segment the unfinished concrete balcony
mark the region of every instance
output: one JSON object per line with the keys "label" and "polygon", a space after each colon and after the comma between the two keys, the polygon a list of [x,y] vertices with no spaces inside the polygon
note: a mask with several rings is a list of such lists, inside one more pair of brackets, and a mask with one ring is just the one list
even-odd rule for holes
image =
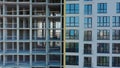
{"label": "unfinished concrete balcony", "polygon": [[35,54],[45,53],[46,51],[46,46],[45,42],[33,42],[32,45],[32,53]]}
{"label": "unfinished concrete balcony", "polygon": [[6,29],[5,35],[6,33],[5,39],[8,40],[17,40],[17,30],[13,30],[9,29],[7,31]]}
{"label": "unfinished concrete balcony", "polygon": [[17,28],[17,22],[16,18],[14,18],[8,17],[7,19],[6,17],[6,22],[5,27],[8,28],[13,28],[11,29]]}
{"label": "unfinished concrete balcony", "polygon": [[61,56],[59,55],[49,55],[49,63],[48,61],[49,66],[61,66],[60,59]]}
{"label": "unfinished concrete balcony", "polygon": [[54,53],[59,54],[61,51],[61,47],[62,49],[61,45],[62,46],[60,42],[49,42],[49,53]]}
{"label": "unfinished concrete balcony", "polygon": [[6,15],[17,15],[17,9],[16,5],[12,4],[14,5],[6,5],[5,14]]}
{"label": "unfinished concrete balcony", "polygon": [[48,8],[49,12],[48,10],[49,14],[49,16],[61,16],[61,12],[60,5],[55,5],[57,6],[51,5],[49,5]]}
{"label": "unfinished concrete balcony", "polygon": [[22,30],[22,28],[19,32],[19,40],[29,40],[30,38],[30,31],[26,29],[27,30]]}
{"label": "unfinished concrete balcony", "polygon": [[19,55],[19,61],[18,65],[24,67],[30,66],[30,56],[28,55]]}
{"label": "unfinished concrete balcony", "polygon": [[5,45],[5,53],[9,54],[13,54],[17,53],[17,43],[15,42],[6,42]]}
{"label": "unfinished concrete balcony", "polygon": [[44,29],[35,29],[33,30],[32,31],[32,40],[45,40],[46,38],[46,30]]}
{"label": "unfinished concrete balcony", "polygon": [[46,65],[46,56],[44,55],[32,55],[32,66],[39,66],[37,67],[41,66],[39,67],[45,67]]}
{"label": "unfinished concrete balcony", "polygon": [[52,40],[61,40],[62,39],[61,34],[61,30],[60,30],[53,29],[49,30],[49,39]]}
{"label": "unfinished concrete balcony", "polygon": [[46,23],[44,18],[33,18],[32,21],[32,28],[37,29],[45,29],[46,27]]}
{"label": "unfinished concrete balcony", "polygon": [[5,66],[9,66],[9,67],[13,66],[17,66],[17,55],[5,55],[5,61],[6,59],[5,64]]}
{"label": "unfinished concrete balcony", "polygon": [[30,15],[30,10],[29,5],[19,5],[19,15]]}
{"label": "unfinished concrete balcony", "polygon": [[46,6],[44,5],[39,5],[41,6],[35,5],[33,5],[32,8],[32,15],[37,16],[45,16],[46,14]]}
{"label": "unfinished concrete balcony", "polygon": [[25,29],[30,28],[30,24],[29,20],[31,20],[29,18],[25,18],[21,17],[23,18],[19,18],[19,28],[21,29]]}
{"label": "unfinished concrete balcony", "polygon": [[20,42],[19,45],[19,54],[29,54],[30,52],[30,43],[28,42]]}

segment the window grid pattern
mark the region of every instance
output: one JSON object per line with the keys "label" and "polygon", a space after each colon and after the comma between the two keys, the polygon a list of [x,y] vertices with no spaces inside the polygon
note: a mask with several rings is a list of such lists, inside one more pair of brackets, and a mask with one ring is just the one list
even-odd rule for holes
{"label": "window grid pattern", "polygon": [[78,56],[66,56],[66,65],[78,65],[79,60]]}
{"label": "window grid pattern", "polygon": [[97,12],[100,13],[107,13],[107,3],[99,3],[97,4],[98,8],[97,6]]}
{"label": "window grid pattern", "polygon": [[115,54],[120,54],[120,43],[113,43],[112,46],[112,53]]}
{"label": "window grid pattern", "polygon": [[91,67],[92,65],[92,58],[90,57],[84,57],[84,67]]}
{"label": "window grid pattern", "polygon": [[84,41],[92,41],[92,31],[88,30],[89,31],[84,31]]}
{"label": "window grid pattern", "polygon": [[120,30],[112,30],[112,39],[115,40],[120,40]]}
{"label": "window grid pattern", "polygon": [[84,18],[84,28],[92,28],[92,18],[91,17],[88,17]]}
{"label": "window grid pattern", "polygon": [[109,43],[98,43],[97,46],[97,53],[109,53],[109,49],[110,49]]}
{"label": "window grid pattern", "polygon": [[79,50],[79,43],[69,42],[67,42],[66,45],[66,52],[78,52]]}
{"label": "window grid pattern", "polygon": [[112,67],[120,67],[120,57],[112,57]]}
{"label": "window grid pattern", "polygon": [[91,15],[92,13],[92,4],[87,4],[85,5],[84,6],[84,14],[87,15]]}
{"label": "window grid pattern", "polygon": [[120,2],[119,2],[117,3],[116,4],[116,13],[120,13]]}
{"label": "window grid pattern", "polygon": [[112,26],[115,27],[120,27],[120,16],[113,16],[112,20],[113,18],[112,22]]}
{"label": "window grid pattern", "polygon": [[66,17],[66,26],[69,27],[78,27],[79,25],[79,17]]}
{"label": "window grid pattern", "polygon": [[84,54],[92,54],[92,44],[84,44]]}
{"label": "window grid pattern", "polygon": [[109,64],[109,57],[105,56],[98,56],[97,59],[97,66],[107,66],[108,68]]}
{"label": "window grid pattern", "polygon": [[66,14],[78,14],[79,12],[79,4],[66,4]]}
{"label": "window grid pattern", "polygon": [[109,40],[110,38],[110,30],[97,30],[97,40]]}
{"label": "window grid pattern", "polygon": [[75,40],[79,39],[79,32],[80,31],[76,30],[70,29],[72,30],[66,30],[66,39]]}
{"label": "window grid pattern", "polygon": [[97,19],[97,26],[100,27],[109,27],[110,25],[110,17],[108,16],[98,16]]}

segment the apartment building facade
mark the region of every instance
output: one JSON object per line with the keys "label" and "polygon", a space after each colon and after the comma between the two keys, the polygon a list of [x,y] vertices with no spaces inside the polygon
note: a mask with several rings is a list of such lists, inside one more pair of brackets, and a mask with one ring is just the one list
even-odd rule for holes
{"label": "apartment building facade", "polygon": [[118,0],[66,0],[66,16],[66,38],[66,66],[64,67],[69,68],[120,68],[120,1]]}

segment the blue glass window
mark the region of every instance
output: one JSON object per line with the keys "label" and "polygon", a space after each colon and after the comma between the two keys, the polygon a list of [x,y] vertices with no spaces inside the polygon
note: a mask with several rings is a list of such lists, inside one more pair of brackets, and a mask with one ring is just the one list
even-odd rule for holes
{"label": "blue glass window", "polygon": [[116,6],[116,12],[119,13],[120,13],[120,3],[117,3]]}
{"label": "blue glass window", "polygon": [[86,4],[88,5],[84,5],[84,14],[87,15],[91,15],[92,13],[92,5],[90,4]]}
{"label": "blue glass window", "polygon": [[113,16],[112,24],[113,22],[112,26],[115,27],[120,27],[120,16]]}
{"label": "blue glass window", "polygon": [[72,29],[70,30],[66,30],[66,39],[69,39],[74,40],[79,39],[79,31],[77,30]]}
{"label": "blue glass window", "polygon": [[97,6],[97,12],[100,13],[107,13],[107,3],[98,3]]}
{"label": "blue glass window", "polygon": [[69,27],[78,27],[79,25],[79,17],[77,15],[76,17],[70,16],[71,17],[66,17],[66,26]]}
{"label": "blue glass window", "polygon": [[79,12],[79,4],[67,4],[66,7],[66,13],[69,14],[78,14]]}
{"label": "blue glass window", "polygon": [[92,17],[87,17],[85,18],[84,19],[84,28],[92,28]]}
{"label": "blue glass window", "polygon": [[110,16],[98,16],[97,19],[97,26],[100,27],[109,27],[110,25]]}

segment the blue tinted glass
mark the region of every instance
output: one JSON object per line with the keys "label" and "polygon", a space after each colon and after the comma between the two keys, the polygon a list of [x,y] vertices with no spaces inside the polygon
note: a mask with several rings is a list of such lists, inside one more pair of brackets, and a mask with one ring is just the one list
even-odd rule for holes
{"label": "blue tinted glass", "polygon": [[75,31],[74,33],[74,30],[70,30],[70,35],[74,35]]}

